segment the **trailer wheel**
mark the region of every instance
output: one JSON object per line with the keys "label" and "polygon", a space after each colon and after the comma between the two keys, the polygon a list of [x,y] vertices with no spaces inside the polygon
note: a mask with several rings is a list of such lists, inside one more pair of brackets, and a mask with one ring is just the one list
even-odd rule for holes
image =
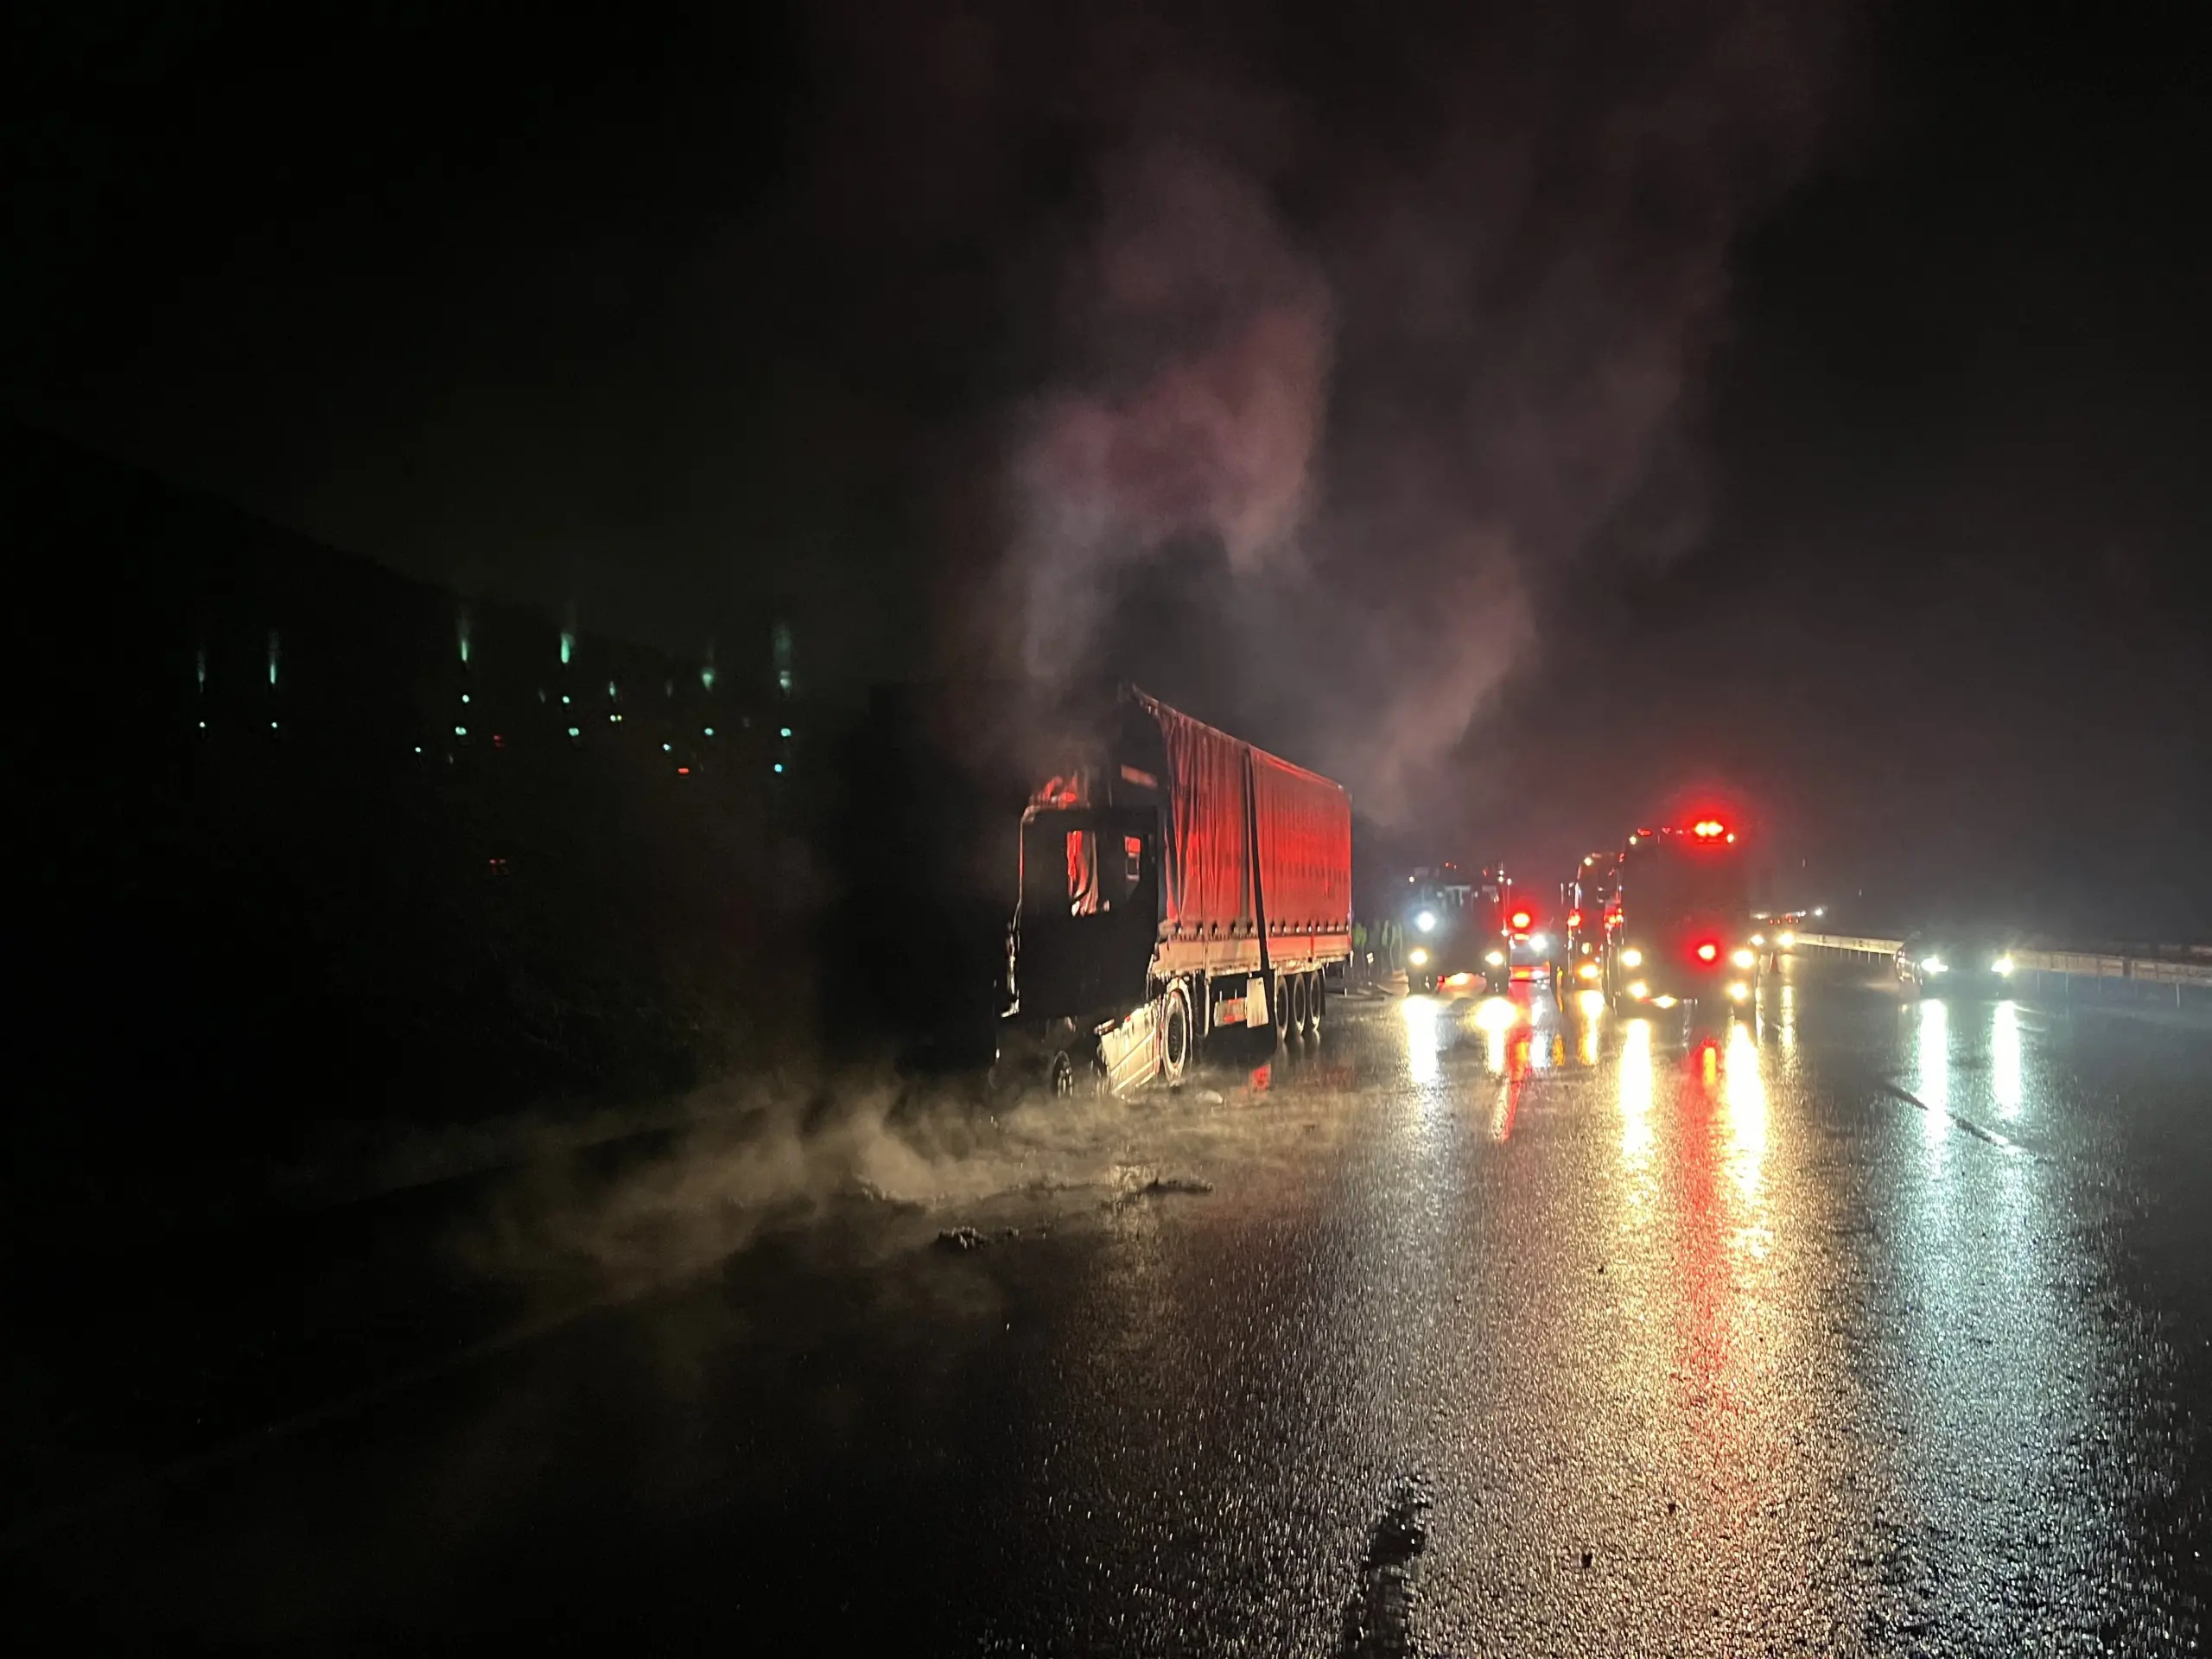
{"label": "trailer wheel", "polygon": [[1170,1088],[1180,1087],[1192,1053],[1192,1019],[1188,989],[1179,979],[1170,985],[1163,999],[1161,1052],[1161,1077]]}
{"label": "trailer wheel", "polygon": [[1318,1038],[1320,1034],[1327,998],[1325,971],[1318,971],[1311,976],[1307,1027],[1310,1035]]}
{"label": "trailer wheel", "polygon": [[1273,999],[1272,1019],[1274,1028],[1273,1040],[1276,1046],[1281,1046],[1294,1034],[1292,1028],[1295,1016],[1294,976],[1277,972],[1273,977]]}
{"label": "trailer wheel", "polygon": [[1048,1091],[1055,1099],[1073,1096],[1076,1086],[1076,1072],[1074,1061],[1067,1050],[1054,1051],[1047,1065]]}

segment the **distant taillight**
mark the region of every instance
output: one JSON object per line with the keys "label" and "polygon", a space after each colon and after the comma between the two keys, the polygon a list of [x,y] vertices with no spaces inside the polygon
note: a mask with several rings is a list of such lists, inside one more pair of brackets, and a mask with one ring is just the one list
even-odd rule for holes
{"label": "distant taillight", "polygon": [[1525,930],[1530,925],[1532,919],[1531,914],[1525,911],[1517,911],[1512,914],[1511,921],[1512,926],[1516,930]]}

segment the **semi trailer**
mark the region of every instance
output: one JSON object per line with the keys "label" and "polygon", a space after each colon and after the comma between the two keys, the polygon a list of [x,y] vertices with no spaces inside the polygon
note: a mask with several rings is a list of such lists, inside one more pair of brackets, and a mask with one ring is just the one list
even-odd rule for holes
{"label": "semi trailer", "polygon": [[[895,978],[907,1046],[1040,1076],[1058,1094],[1096,1085],[1124,1093],[1155,1078],[1178,1084],[1208,1043],[1240,1033],[1288,1037],[1318,1033],[1326,1010],[1325,972],[1347,963],[1351,950],[1351,806],[1343,787],[1121,683],[1048,690],[1022,685],[901,687],[879,692],[872,720],[874,762],[863,761],[863,812],[883,827],[868,875],[853,885],[849,938],[897,932]],[[998,941],[986,974],[986,927]]]}

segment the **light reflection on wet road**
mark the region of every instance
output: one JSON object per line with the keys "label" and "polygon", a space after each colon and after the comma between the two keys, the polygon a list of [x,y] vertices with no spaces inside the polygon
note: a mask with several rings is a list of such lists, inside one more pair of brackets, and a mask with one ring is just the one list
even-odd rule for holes
{"label": "light reflection on wet road", "polygon": [[[2201,1216],[2177,1230],[2168,1200],[2181,1176],[2212,1173],[2212,1144],[2160,1128],[2195,1103],[2212,1033],[2130,1037],[2025,1004],[1916,1002],[1796,963],[1745,1021],[1560,1011],[1544,992],[1338,1004],[1325,1039],[1252,1073],[1214,1071],[1186,1091],[1052,1120],[1027,1107],[977,1131],[960,1168],[1006,1167],[912,1204],[818,1208],[729,1260],[301,1432],[9,1554],[94,1627],[207,1639],[401,1640],[411,1636],[875,1647],[887,1652],[1256,1653],[2178,1652],[2198,1631],[2201,1452],[2190,1423],[2205,1382]],[[1376,1553],[1417,1513],[1423,1547],[1385,1573]],[[975,1249],[938,1245],[956,1223],[976,1227]]]}

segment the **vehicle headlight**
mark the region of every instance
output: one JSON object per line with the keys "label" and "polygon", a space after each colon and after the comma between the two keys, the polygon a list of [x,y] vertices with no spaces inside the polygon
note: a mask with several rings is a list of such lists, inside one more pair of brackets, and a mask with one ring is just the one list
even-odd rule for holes
{"label": "vehicle headlight", "polygon": [[1486,954],[1484,960],[1490,966],[1496,967],[1503,965],[1505,961],[1504,954],[1493,949]]}
{"label": "vehicle headlight", "polygon": [[1793,931],[1785,931],[1779,935],[1779,945],[1784,949],[1792,949],[1796,942],[1796,937]]}
{"label": "vehicle headlight", "polygon": [[1600,971],[1597,964],[1593,963],[1586,963],[1578,969],[1579,976],[1585,981],[1593,981],[1599,978]]}
{"label": "vehicle headlight", "polygon": [[1998,957],[1992,963],[1993,969],[1999,975],[2008,976],[2014,972],[2016,963],[2008,954]]}
{"label": "vehicle headlight", "polygon": [[1757,953],[1749,948],[1739,949],[1733,953],[1732,958],[1733,964],[1740,969],[1750,969],[1757,963]]}
{"label": "vehicle headlight", "polygon": [[1750,992],[1749,985],[1742,982],[1734,982],[1728,986],[1728,994],[1732,1000],[1742,1001],[1748,998]]}
{"label": "vehicle headlight", "polygon": [[1938,956],[1929,956],[1921,959],[1918,965],[1922,970],[1933,974],[1940,974],[1948,970],[1947,965]]}
{"label": "vehicle headlight", "polygon": [[1639,966],[1643,959],[1643,954],[1640,950],[1631,947],[1624,950],[1621,953],[1621,961],[1624,965],[1632,969]]}
{"label": "vehicle headlight", "polygon": [[1433,912],[1424,910],[1415,917],[1415,926],[1424,933],[1433,932],[1437,925],[1437,918]]}
{"label": "vehicle headlight", "polygon": [[1408,952],[1408,960],[1413,965],[1417,967],[1424,965],[1429,961],[1429,953],[1424,949],[1415,947]]}
{"label": "vehicle headlight", "polygon": [[1766,941],[1764,934],[1755,933],[1751,936],[1750,943],[1755,947],[1764,947]]}
{"label": "vehicle headlight", "polygon": [[1530,937],[1528,942],[1529,948],[1533,950],[1541,952],[1548,950],[1549,943],[1547,936],[1541,933],[1537,933]]}
{"label": "vehicle headlight", "polygon": [[1637,1000],[1643,1000],[1649,995],[1648,983],[1639,980],[1630,983],[1628,988],[1630,996]]}

